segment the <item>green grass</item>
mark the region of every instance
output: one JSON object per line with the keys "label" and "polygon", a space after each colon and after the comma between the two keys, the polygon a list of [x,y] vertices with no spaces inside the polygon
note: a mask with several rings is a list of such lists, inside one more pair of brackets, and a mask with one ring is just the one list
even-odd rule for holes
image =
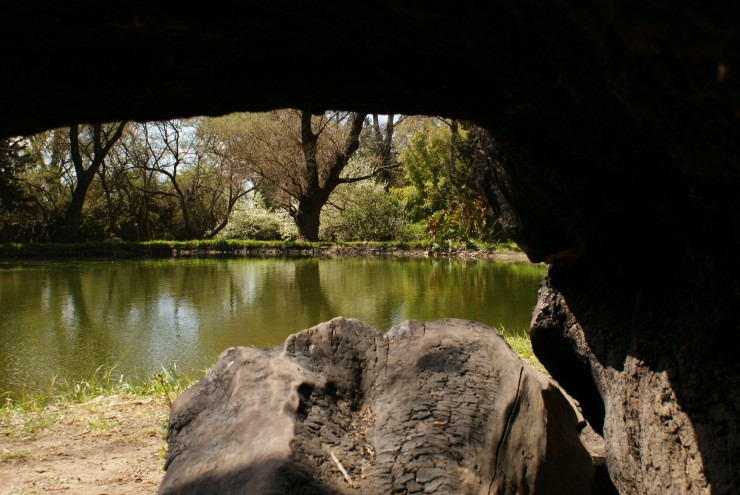
{"label": "green grass", "polygon": [[112,431],[122,424],[118,421],[114,421],[103,418],[88,419],[88,426],[91,431],[95,433],[106,433]]}
{"label": "green grass", "polygon": [[0,460],[4,461],[13,460],[21,460],[26,459],[30,457],[27,452],[15,450],[11,451],[7,451],[0,452]]}
{"label": "green grass", "polygon": [[[145,397],[160,396],[169,404],[183,391],[197,380],[179,371],[175,365],[149,376],[126,378],[122,375],[116,375],[114,366],[100,366],[91,378],[74,382],[66,379],[60,380],[56,377],[52,378],[45,392],[13,394],[6,392],[0,396],[0,426],[12,424],[21,425],[25,436],[32,437],[39,431],[55,423],[60,417],[59,409],[73,403],[84,403],[101,396],[109,396],[121,394]],[[88,426],[95,431],[108,431],[117,425],[99,422]]]}
{"label": "green grass", "polygon": [[521,357],[523,361],[532,366],[539,371],[543,373],[548,374],[544,367],[539,361],[535,355],[532,348],[531,341],[526,331],[523,330],[518,332],[505,329],[502,325],[496,328],[515,353]]}
{"label": "green grass", "polygon": [[168,398],[179,393],[193,382],[191,378],[179,371],[175,365],[168,368],[163,367],[161,371],[146,377],[133,377],[129,378],[115,373],[116,366],[100,366],[90,379],[73,382],[66,379],[61,381],[55,380],[50,388],[51,394],[37,398],[43,402],[50,402],[56,405],[73,402],[85,402],[99,396],[105,396],[117,394],[124,394],[145,396],[160,394]]}
{"label": "green grass", "polygon": [[[115,373],[116,365],[99,367],[91,378],[75,381],[53,377],[44,392],[24,393],[15,394],[8,392],[0,395],[0,421],[5,421],[9,416],[37,412],[44,409],[61,407],[68,404],[86,402],[101,396],[109,396],[119,394],[125,394],[145,397],[160,395],[169,403],[183,391],[197,381],[208,370],[203,370],[201,376],[191,377],[177,369],[177,366],[163,367],[161,371],[145,377],[126,377]],[[533,352],[530,339],[525,331],[515,332],[500,326],[497,330],[516,353],[529,364],[544,372],[544,368],[539,362]]]}

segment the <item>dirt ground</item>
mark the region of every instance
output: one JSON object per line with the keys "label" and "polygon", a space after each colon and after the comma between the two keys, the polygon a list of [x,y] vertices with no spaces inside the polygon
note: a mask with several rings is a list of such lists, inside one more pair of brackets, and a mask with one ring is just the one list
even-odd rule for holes
{"label": "dirt ground", "polygon": [[72,495],[155,495],[163,474],[162,467],[166,444],[165,438],[169,407],[164,397],[145,398],[116,395],[94,399],[89,402],[57,408],[53,408],[0,422],[0,495],[19,495],[43,493],[66,493]]}

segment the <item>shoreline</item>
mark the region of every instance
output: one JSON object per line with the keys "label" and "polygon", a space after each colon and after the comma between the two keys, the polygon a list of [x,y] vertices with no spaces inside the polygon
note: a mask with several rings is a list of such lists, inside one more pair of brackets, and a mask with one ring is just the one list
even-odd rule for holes
{"label": "shoreline", "polygon": [[513,248],[509,245],[469,249],[444,249],[435,244],[423,243],[414,244],[369,242],[365,243],[319,243],[260,241],[156,241],[140,243],[109,241],[74,244],[0,244],[0,261],[52,259],[139,259],[196,258],[289,257],[358,257],[423,258],[516,261],[532,263],[524,253]]}
{"label": "shoreline", "polygon": [[464,250],[441,253],[434,253],[427,249],[377,248],[372,248],[332,246],[333,247],[318,247],[305,249],[285,248],[264,248],[232,251],[228,252],[216,250],[198,250],[178,249],[173,252],[172,258],[187,257],[226,257],[230,258],[243,257],[348,257],[418,258],[455,259],[517,261],[530,262],[526,254],[512,251],[507,252],[488,250]]}

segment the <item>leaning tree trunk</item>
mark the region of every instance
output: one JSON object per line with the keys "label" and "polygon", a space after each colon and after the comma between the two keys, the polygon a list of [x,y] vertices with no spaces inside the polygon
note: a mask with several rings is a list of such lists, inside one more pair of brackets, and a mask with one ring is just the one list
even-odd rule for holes
{"label": "leaning tree trunk", "polygon": [[59,241],[67,243],[77,242],[79,239],[79,234],[82,221],[82,212],[87,192],[95,174],[90,174],[78,178],[78,182],[72,194],[72,200],[66,211],[63,227],[58,237]]}

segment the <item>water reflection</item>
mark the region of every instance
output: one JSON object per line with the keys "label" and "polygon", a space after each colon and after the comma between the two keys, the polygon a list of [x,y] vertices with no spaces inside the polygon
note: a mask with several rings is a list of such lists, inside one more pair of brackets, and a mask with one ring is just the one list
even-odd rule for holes
{"label": "water reflection", "polygon": [[36,389],[48,384],[53,374],[86,379],[102,364],[118,363],[118,371],[127,374],[153,371],[176,361],[182,369],[203,369],[225,348],[233,345],[272,346],[282,342],[289,334],[338,315],[360,318],[383,331],[406,319],[470,318],[491,325],[525,329],[545,267],[521,263],[501,263],[452,260],[393,260],[359,259],[265,259],[140,261],[0,264],[0,390]]}

